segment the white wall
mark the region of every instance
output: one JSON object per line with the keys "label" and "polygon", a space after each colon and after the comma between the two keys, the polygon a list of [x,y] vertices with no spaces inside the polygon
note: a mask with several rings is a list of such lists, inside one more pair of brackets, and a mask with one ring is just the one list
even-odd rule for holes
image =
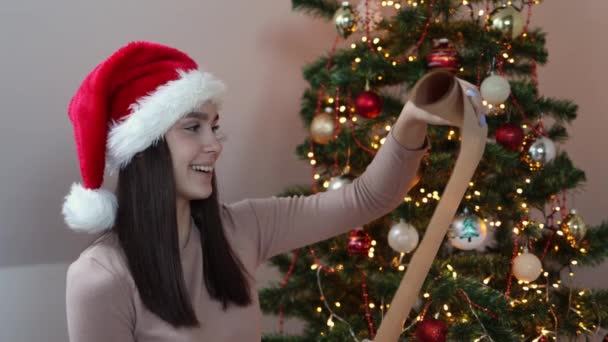
{"label": "white wall", "polygon": [[[71,127],[66,114],[67,103],[85,74],[119,46],[133,39],[155,40],[187,51],[201,64],[226,81],[230,89],[221,123],[229,136],[218,165],[220,192],[223,200],[230,201],[242,198],[275,194],[288,185],[309,182],[308,164],[296,160],[293,149],[306,136],[298,115],[301,94],[307,85],[301,76],[301,66],[329,50],[335,36],[334,28],[321,20],[291,11],[289,0],[228,1],[210,0],[83,1],[69,0],[45,1],[21,0],[3,2],[0,7],[0,102],[3,108],[0,126],[0,280],[0,340],[13,342],[66,341],[64,295],[67,264],[76,257],[89,238],[71,233],[64,226],[60,213],[62,200],[73,181],[80,180]],[[574,161],[586,171],[589,178],[587,192],[576,196],[577,207],[591,225],[608,216],[604,198],[607,188],[607,158],[602,157],[599,146],[608,123],[604,110],[608,104],[608,97],[601,95],[603,81],[607,73],[602,63],[606,58],[607,48],[601,44],[606,25],[604,18],[608,3],[601,1],[577,2],[577,7],[546,1],[533,16],[534,23],[544,26],[549,33],[550,65],[540,71],[541,89],[547,95],[572,98],[581,105],[580,117],[571,131],[573,137],[567,147]],[[606,283],[607,266],[602,266],[603,272],[580,272],[584,284],[600,286]],[[261,283],[278,276],[272,270],[264,269],[260,271]],[[277,320],[269,317],[264,323],[267,330],[276,330]],[[297,324],[287,328],[297,330]]]}
{"label": "white wall", "polygon": [[42,264],[3,268],[0,272],[0,319],[0,341],[7,342],[53,342],[68,341],[66,328],[65,305],[65,274],[67,270],[67,264]]}

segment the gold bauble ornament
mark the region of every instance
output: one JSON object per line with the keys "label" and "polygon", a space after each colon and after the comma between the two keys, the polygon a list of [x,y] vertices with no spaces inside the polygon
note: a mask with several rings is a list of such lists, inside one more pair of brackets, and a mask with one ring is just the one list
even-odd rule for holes
{"label": "gold bauble ornament", "polygon": [[335,13],[333,19],[339,34],[344,40],[349,36],[356,31],[356,17],[348,1],[344,1],[339,9]]}
{"label": "gold bauble ornament", "polygon": [[324,145],[334,140],[336,127],[334,114],[326,113],[320,113],[315,116],[312,121],[310,127],[310,134],[312,139],[315,143]]}
{"label": "gold bauble ornament", "polygon": [[575,209],[571,209],[570,213],[565,216],[560,225],[561,230],[564,232],[567,240],[572,247],[577,247],[578,245],[585,236],[587,231],[587,228],[585,223],[580,215],[578,215]]}
{"label": "gold bauble ornament", "polygon": [[490,26],[495,29],[501,30],[506,38],[511,39],[518,37],[523,33],[525,22],[520,12],[512,6],[506,5],[502,5],[490,13]]}

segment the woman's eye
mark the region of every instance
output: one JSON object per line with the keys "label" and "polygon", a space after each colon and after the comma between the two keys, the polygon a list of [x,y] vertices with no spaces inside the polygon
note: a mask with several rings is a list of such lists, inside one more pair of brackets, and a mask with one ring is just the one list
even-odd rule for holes
{"label": "woman's eye", "polygon": [[212,128],[214,132],[215,132],[219,130],[220,126],[218,125],[213,127]]}
{"label": "woman's eye", "polygon": [[190,131],[196,132],[200,127],[200,125],[198,124],[190,127],[185,128],[188,130],[192,130]]}

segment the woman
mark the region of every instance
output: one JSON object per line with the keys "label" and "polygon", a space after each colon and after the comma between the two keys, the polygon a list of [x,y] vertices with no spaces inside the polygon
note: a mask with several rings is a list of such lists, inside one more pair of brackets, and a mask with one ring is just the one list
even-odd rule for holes
{"label": "woman", "polygon": [[[309,196],[246,199],[230,204],[218,202],[215,164],[222,151],[219,112],[224,85],[210,74],[199,70],[196,63],[184,53],[163,45],[141,41],[127,44],[97,66],[85,79],[71,101],[68,112],[73,125],[83,182],[74,184],[63,205],[63,213],[67,224],[74,230],[103,234],[71,264],[67,273],[67,316],[69,336],[71,342],[192,341],[259,341],[261,337],[261,317],[254,275],[257,268],[272,256],[338,235],[388,213],[401,202],[429,144],[426,134],[427,124],[449,124],[445,120],[420,110],[408,102],[374,159],[361,176],[342,188]],[[118,172],[117,195],[101,188],[104,172]]]}

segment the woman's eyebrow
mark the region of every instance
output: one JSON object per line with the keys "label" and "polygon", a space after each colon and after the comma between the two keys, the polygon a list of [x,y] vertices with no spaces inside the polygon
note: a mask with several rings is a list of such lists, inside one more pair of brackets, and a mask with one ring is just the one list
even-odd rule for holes
{"label": "woman's eyebrow", "polygon": [[[198,118],[204,121],[208,120],[209,116],[209,114],[204,112],[192,112],[188,114],[187,114],[186,118]],[[215,121],[219,120],[219,114],[218,112],[215,116],[213,121]]]}

